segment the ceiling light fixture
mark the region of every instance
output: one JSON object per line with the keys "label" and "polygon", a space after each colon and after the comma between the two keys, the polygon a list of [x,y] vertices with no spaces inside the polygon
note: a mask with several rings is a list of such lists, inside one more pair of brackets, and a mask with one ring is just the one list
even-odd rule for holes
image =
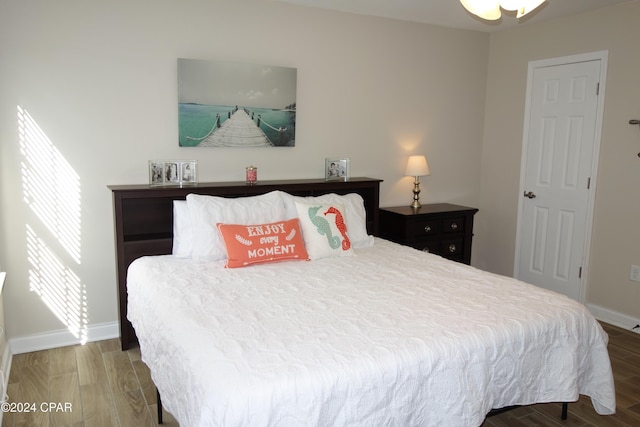
{"label": "ceiling light fixture", "polygon": [[460,0],[463,6],[471,13],[485,20],[498,20],[501,16],[501,8],[508,11],[517,11],[516,17],[519,18],[527,14],[535,9],[545,2],[547,0]]}

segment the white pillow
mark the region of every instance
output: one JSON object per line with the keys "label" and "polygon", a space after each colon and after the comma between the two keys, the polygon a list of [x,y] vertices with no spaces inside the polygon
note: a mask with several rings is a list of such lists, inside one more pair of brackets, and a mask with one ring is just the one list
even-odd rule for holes
{"label": "white pillow", "polygon": [[313,204],[303,203],[296,201],[295,203],[306,249],[310,259],[312,260],[329,257],[344,256],[353,254],[352,244],[348,232],[348,227],[344,221],[345,213],[345,209],[342,205],[333,203],[329,204]]}
{"label": "white pillow", "polygon": [[280,221],[287,219],[285,206],[282,192],[275,191],[261,195],[246,197],[230,198],[189,194],[186,198],[192,221],[193,251],[192,256],[193,260],[205,261],[222,260],[227,258],[226,250],[223,239],[218,230],[216,224],[223,223],[245,225],[269,223]]}
{"label": "white pillow", "polygon": [[333,193],[317,196],[300,197],[291,195],[287,193],[282,193],[287,205],[287,215],[289,219],[298,215],[295,204],[295,202],[308,203],[332,204],[332,203],[344,206],[346,213],[345,220],[353,248],[359,248],[372,246],[375,238],[367,233],[366,213],[363,197],[356,193],[351,193],[344,195],[340,195]]}
{"label": "white pillow", "polygon": [[186,200],[174,200],[173,205],[173,241],[172,254],[179,258],[191,258],[192,254],[192,225],[190,212]]}

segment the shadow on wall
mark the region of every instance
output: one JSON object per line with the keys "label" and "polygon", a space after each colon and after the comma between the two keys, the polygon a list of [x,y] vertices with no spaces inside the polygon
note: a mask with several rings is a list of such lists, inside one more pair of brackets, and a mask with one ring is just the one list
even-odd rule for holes
{"label": "shadow on wall", "polygon": [[36,293],[42,301],[52,312],[80,342],[86,343],[88,321],[86,301],[86,289],[76,272],[81,264],[81,203],[80,180],[78,175],[53,144],[26,110],[18,105],[17,111],[19,138],[22,161],[21,170],[23,189],[23,199],[35,217],[29,215],[24,222],[29,271],[28,276],[29,290]]}

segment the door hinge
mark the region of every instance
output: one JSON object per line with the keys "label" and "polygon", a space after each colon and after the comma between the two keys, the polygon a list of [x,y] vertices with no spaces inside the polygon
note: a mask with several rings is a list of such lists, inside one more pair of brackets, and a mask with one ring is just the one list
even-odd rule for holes
{"label": "door hinge", "polygon": [[578,278],[581,278],[582,274],[582,267],[579,267],[579,271]]}
{"label": "door hinge", "polygon": [[599,94],[600,83],[598,81],[596,88],[596,95],[600,95]]}
{"label": "door hinge", "polygon": [[590,189],[590,185],[591,179],[589,176],[587,183],[587,189]]}

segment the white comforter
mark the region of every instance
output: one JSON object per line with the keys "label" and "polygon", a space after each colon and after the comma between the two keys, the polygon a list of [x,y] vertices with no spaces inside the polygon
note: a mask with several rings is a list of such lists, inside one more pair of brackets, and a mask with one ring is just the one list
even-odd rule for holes
{"label": "white comforter", "polygon": [[131,265],[128,274],[128,314],[139,339],[143,361],[148,365],[166,407],[183,426],[479,426],[490,409],[533,402],[576,401],[579,393],[591,396],[596,412],[609,415],[615,411],[614,387],[605,333],[584,306],[568,298],[506,277],[498,276],[376,238],[375,246],[356,250],[356,256],[306,261],[295,261],[233,269],[223,269],[223,262],[202,263],[166,256],[140,258]]}

